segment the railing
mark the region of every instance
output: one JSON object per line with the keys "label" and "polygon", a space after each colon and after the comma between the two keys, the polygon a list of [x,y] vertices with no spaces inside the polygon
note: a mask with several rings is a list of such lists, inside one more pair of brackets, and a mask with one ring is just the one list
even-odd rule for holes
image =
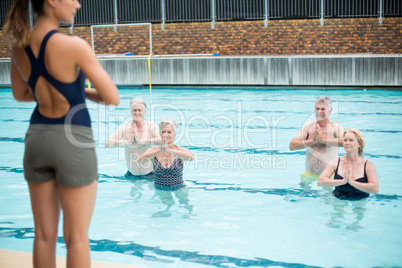
{"label": "railing", "polygon": [[[383,17],[397,17],[402,16],[402,0],[396,0],[86,0],[81,2],[82,8],[78,13],[74,25],[81,26],[108,24],[145,23],[159,23],[163,24],[174,22],[211,22],[211,28],[215,21],[252,20],[264,20],[266,25],[269,19],[284,19],[335,18],[357,18],[378,17],[380,24]],[[0,0],[0,27],[2,28],[6,13],[14,0]],[[35,21],[35,17],[31,15],[31,25]]]}
{"label": "railing", "polygon": [[[134,85],[148,86],[150,82],[150,74],[152,71],[152,86],[192,86],[198,88],[205,86],[231,87],[258,86],[280,88],[303,88],[318,87],[322,89],[329,87],[336,88],[370,87],[374,88],[391,87],[398,90],[402,90],[402,56],[394,55],[366,55],[362,56],[356,55],[320,55],[318,56],[276,56],[240,57],[213,57],[209,56],[193,57],[185,57],[159,56],[152,58],[152,66],[148,65],[149,56],[137,57],[125,56],[111,57],[107,56],[98,58],[101,64],[117,85],[127,87]],[[9,87],[11,83],[10,77],[11,67],[10,58],[0,62],[0,87]]]}

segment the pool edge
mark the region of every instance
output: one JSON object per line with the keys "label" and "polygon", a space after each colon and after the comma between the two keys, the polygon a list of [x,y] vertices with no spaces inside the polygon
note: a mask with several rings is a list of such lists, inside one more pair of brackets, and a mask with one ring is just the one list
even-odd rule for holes
{"label": "pool edge", "polygon": [[[15,268],[33,268],[32,261],[32,253],[17,251],[10,250],[0,249],[0,267]],[[137,266],[120,264],[103,262],[91,260],[91,268],[144,268],[144,266]],[[66,259],[67,258],[56,256],[56,265],[58,268],[65,267]]]}

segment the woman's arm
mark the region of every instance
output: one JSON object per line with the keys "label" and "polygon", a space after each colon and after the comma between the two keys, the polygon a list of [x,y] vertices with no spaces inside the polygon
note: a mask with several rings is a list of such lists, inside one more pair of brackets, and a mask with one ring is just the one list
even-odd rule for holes
{"label": "woman's arm", "polygon": [[30,102],[35,101],[35,100],[29,87],[27,83],[23,78],[21,75],[20,70],[18,69],[16,63],[15,65],[16,58],[21,58],[21,54],[24,53],[22,48],[18,47],[14,42],[12,46],[11,67],[10,75],[11,83],[11,87],[13,95],[16,100],[20,102]]}
{"label": "woman's arm", "polygon": [[78,37],[71,37],[71,45],[74,50],[74,54],[77,64],[81,69],[94,87],[85,91],[86,95],[90,100],[107,105],[119,105],[119,97],[117,88],[110,77],[107,73],[102,67],[99,62],[89,45],[86,41]]}
{"label": "woman's arm", "polygon": [[99,103],[103,103],[104,101],[104,100],[99,93],[95,88],[85,88],[85,92],[86,98],[94,102]]}
{"label": "woman's arm", "polygon": [[162,147],[160,146],[156,147],[152,147],[148,149],[141,155],[139,157],[137,160],[137,162],[140,162],[145,159],[149,159],[154,157],[158,155],[158,154],[162,152]]}
{"label": "woman's arm", "polygon": [[356,181],[351,178],[349,178],[349,184],[350,184],[354,187],[364,192],[369,193],[377,194],[379,190],[378,177],[377,179],[376,169],[373,163],[369,161],[368,160],[366,167],[366,173],[367,175],[368,183],[363,183]]}
{"label": "woman's arm", "polygon": [[343,185],[347,183],[347,178],[345,178],[341,180],[337,180],[331,179],[331,177],[334,173],[335,172],[338,159],[339,158],[334,158],[328,163],[326,167],[320,175],[318,179],[317,184],[319,186],[338,186]]}
{"label": "woman's arm", "polygon": [[180,147],[177,149],[172,149],[167,147],[166,146],[165,151],[178,157],[186,161],[192,161],[194,158],[193,154],[190,151],[190,150],[184,147]]}

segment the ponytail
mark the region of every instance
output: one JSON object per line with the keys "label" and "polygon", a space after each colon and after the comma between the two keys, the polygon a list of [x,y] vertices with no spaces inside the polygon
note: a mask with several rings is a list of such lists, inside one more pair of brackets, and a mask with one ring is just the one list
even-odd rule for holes
{"label": "ponytail", "polygon": [[5,20],[4,25],[4,30],[6,35],[10,35],[12,33],[16,41],[18,46],[25,47],[29,42],[29,37],[30,27],[28,14],[29,4],[29,0],[15,0],[8,13]]}

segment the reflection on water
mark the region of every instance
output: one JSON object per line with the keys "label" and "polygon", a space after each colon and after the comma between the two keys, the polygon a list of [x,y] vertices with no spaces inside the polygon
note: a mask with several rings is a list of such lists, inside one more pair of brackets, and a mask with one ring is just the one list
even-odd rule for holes
{"label": "reflection on water", "polygon": [[[341,200],[331,195],[325,199],[325,203],[333,206],[333,210],[330,214],[330,218],[326,226],[333,228],[339,229],[344,227],[348,230],[357,231],[364,228],[360,224],[364,217],[364,214],[366,210],[365,206],[368,202],[368,198],[363,198],[365,199],[355,201]],[[348,217],[351,213],[347,211],[350,205],[352,208],[353,218]]]}
{"label": "reflection on water", "polygon": [[153,214],[152,217],[169,217],[173,214],[170,211],[171,207],[176,203],[173,197],[173,193],[178,200],[179,204],[179,206],[184,208],[188,211],[189,215],[188,214],[189,217],[192,213],[193,209],[193,205],[189,204],[190,200],[189,199],[189,189],[188,187],[184,187],[175,191],[164,191],[156,189],[155,188],[155,193],[154,197],[155,197],[163,203],[167,207],[162,211],[160,211]]}
{"label": "reflection on water", "polygon": [[[363,198],[365,199],[355,201],[341,200],[333,196],[332,192],[334,187],[323,186],[323,192],[326,192],[326,196],[324,199],[325,204],[333,205],[333,210],[330,214],[331,216],[326,226],[333,228],[340,229],[344,224],[346,229],[353,231],[357,231],[363,228],[360,223],[364,217],[365,210],[365,206],[367,203],[368,198]],[[318,177],[309,176],[304,173],[300,175],[300,185],[302,190],[306,193],[312,191],[312,183],[316,183]],[[346,211],[350,204],[351,205],[353,214],[354,216],[352,221],[347,217],[350,213]]]}
{"label": "reflection on water", "polygon": [[155,191],[154,195],[152,199],[165,205],[166,207],[162,210],[152,214],[152,218],[165,217],[169,217],[172,215],[171,208],[176,204],[175,197],[178,201],[179,207],[186,209],[189,213],[184,217],[189,218],[192,216],[196,216],[192,213],[193,211],[193,205],[190,204],[189,193],[189,187],[184,187],[175,191],[166,191],[155,189],[153,180],[145,179],[134,179],[131,177],[125,176],[124,178],[132,182],[132,186],[130,192],[131,197],[137,202],[142,198],[143,192],[148,191]]}
{"label": "reflection on water", "polygon": [[131,197],[138,201],[138,200],[142,198],[143,193],[142,192],[150,190],[154,188],[153,186],[154,182],[149,180],[129,180],[132,182],[132,186],[130,192]]}
{"label": "reflection on water", "polygon": [[[198,252],[183,250],[172,250],[164,249],[159,246],[152,246],[139,244],[133,241],[120,241],[105,239],[99,240],[89,239],[90,249],[95,252],[110,252],[138,257],[151,262],[158,263],[164,263],[173,265],[179,261],[186,262],[190,268],[193,263],[206,265],[206,267],[284,267],[295,268],[293,267],[304,268],[318,268],[319,266],[308,265],[301,263],[296,263],[272,260],[264,258],[259,258],[247,259],[230,256],[220,255],[212,255],[202,254]],[[34,230],[33,228],[5,228],[0,226],[0,238],[11,238],[33,240]],[[59,236],[56,242],[65,246],[64,238]]]}

